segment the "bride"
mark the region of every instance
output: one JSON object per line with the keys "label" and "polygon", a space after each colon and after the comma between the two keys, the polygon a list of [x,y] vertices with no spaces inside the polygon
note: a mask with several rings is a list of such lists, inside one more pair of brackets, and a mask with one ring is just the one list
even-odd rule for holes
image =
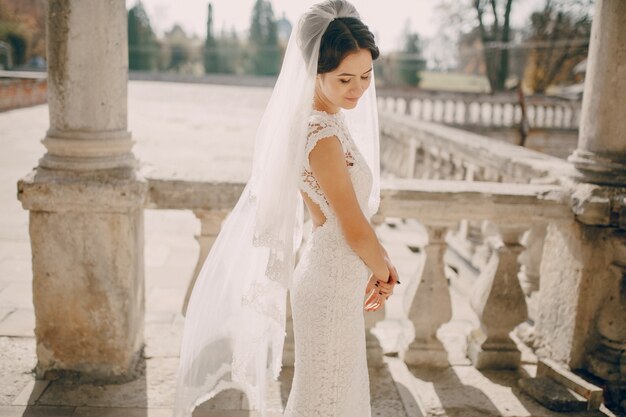
{"label": "bride", "polygon": [[[265,417],[269,409],[267,387],[270,376],[276,380],[280,373],[285,332],[286,296],[291,298],[295,347],[294,379],[283,417],[371,417],[363,312],[381,309],[398,282],[397,272],[369,222],[379,207],[378,127],[373,62],[379,54],[374,38],[352,4],[344,0],[326,0],[311,7],[301,16],[290,37],[282,67],[256,135],[251,177],[225,223],[198,275],[190,297],[184,327],[173,416],[189,417],[196,406],[229,387],[244,391],[252,407]],[[304,204],[310,215],[313,228],[296,265],[295,258],[302,239]]]}

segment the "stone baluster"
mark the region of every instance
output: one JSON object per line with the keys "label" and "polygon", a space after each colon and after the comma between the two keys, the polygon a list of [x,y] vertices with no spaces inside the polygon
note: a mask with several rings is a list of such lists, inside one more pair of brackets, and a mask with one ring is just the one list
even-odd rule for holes
{"label": "stone baluster", "polygon": [[533,293],[539,290],[539,272],[544,240],[546,233],[546,224],[534,224],[531,228],[524,233],[520,243],[526,248],[520,256],[519,261],[521,265],[520,273],[518,275],[523,292],[528,298]]}
{"label": "stone baluster", "polygon": [[461,125],[470,125],[471,123],[471,110],[470,112],[471,107],[471,103],[468,101],[463,101],[463,105],[464,109],[462,119],[460,122]]}
{"label": "stone baluster", "polygon": [[444,272],[444,264],[443,257],[446,250],[445,235],[447,231],[454,224],[426,224],[426,229],[428,233],[428,244],[424,249],[426,258],[424,268],[420,275],[413,278],[418,281],[416,292],[407,291],[405,304],[410,306],[408,316],[415,328],[415,338],[402,357],[407,364],[431,367],[446,367],[449,363],[446,351],[436,334],[439,327],[450,320],[452,315],[451,302],[447,281]]}
{"label": "stone baluster", "polygon": [[504,103],[502,107],[502,113],[501,122],[502,126],[509,127],[511,127],[512,123],[511,117],[512,111],[512,104],[510,103]]}
{"label": "stone baluster", "polygon": [[434,106],[433,113],[433,121],[435,121],[439,123],[445,123],[445,101],[441,100],[442,99],[437,99]]}
{"label": "stone baluster", "polygon": [[484,127],[491,127],[492,125],[491,119],[493,115],[494,104],[486,101],[482,103],[481,108],[482,117],[481,118],[481,126]]}
{"label": "stone baluster", "polygon": [[185,315],[189,299],[199,273],[221,228],[222,223],[229,211],[213,210],[194,210],[193,213],[199,219],[201,224],[200,233],[194,236],[198,243],[200,248],[199,255],[195,268],[189,283],[183,303],[182,310],[183,317]]}
{"label": "stone baluster", "polygon": [[408,143],[408,148],[407,153],[408,155],[406,169],[406,178],[415,178],[416,163],[417,153],[417,139],[414,137],[410,137]]}
{"label": "stone baluster", "polygon": [[405,98],[404,100],[405,106],[404,111],[405,115],[410,116],[411,116],[412,110],[411,106],[412,100],[409,98]]}
{"label": "stone baluster", "polygon": [[414,108],[413,117],[419,120],[423,119],[422,118],[423,100],[419,98],[418,98],[414,100]]}
{"label": "stone baluster", "polygon": [[519,126],[521,122],[522,116],[522,109],[520,104],[515,104],[514,106],[513,113],[513,117],[512,122],[514,126]]}
{"label": "stone baluster", "polygon": [[500,117],[501,115],[499,111],[500,107],[500,103],[492,103],[491,106],[490,122],[490,126],[496,126],[500,125],[499,115]]}
{"label": "stone baluster", "polygon": [[[471,296],[471,304],[480,321],[480,327],[473,330],[468,337],[468,356],[477,369],[497,369],[518,368],[521,354],[509,334],[513,329],[527,318],[527,310],[523,293],[521,289],[517,275],[519,268],[517,259],[523,248],[519,243],[518,237],[523,229],[518,226],[500,225],[501,236],[483,229],[483,233],[488,236],[486,240],[493,251],[486,266],[482,269]],[[489,225],[489,221],[482,224]]]}
{"label": "stone baluster", "polygon": [[394,100],[394,112],[397,114],[403,114],[404,112],[403,106],[404,104],[404,100],[400,97],[396,97]]}
{"label": "stone baluster", "polygon": [[426,117],[426,113],[428,101],[424,98],[420,100],[421,104],[420,114],[419,117],[420,120],[427,120]]}
{"label": "stone baluster", "polygon": [[563,128],[564,116],[564,109],[563,105],[559,105],[555,107],[554,120],[554,127],[557,128]]}
{"label": "stone baluster", "polygon": [[385,97],[385,110],[388,112],[393,112],[393,106],[392,108],[393,98],[391,97]]}
{"label": "stone baluster", "polygon": [[134,143],[127,129],[127,76],[128,60],[126,20],[127,12],[124,0],[95,0],[87,2],[76,0],[50,0],[47,11],[48,103],[50,126],[42,142],[46,150],[37,167],[18,182],[18,197],[24,208],[30,210],[29,225],[32,252],[33,294],[37,359],[36,372],[38,379],[67,372],[80,375],[81,380],[118,381],[134,378],[143,347],[144,309],[144,224],[143,209],[148,190],[147,183],[137,171],[138,163],[131,149]]}
{"label": "stone baluster", "polygon": [[574,106],[572,106],[572,113],[570,114],[569,127],[574,129],[577,125],[578,127],[580,113],[580,109]]}
{"label": "stone baluster", "polygon": [[527,103],[527,117],[529,125],[533,128],[536,127],[536,117],[537,109],[536,105]]}

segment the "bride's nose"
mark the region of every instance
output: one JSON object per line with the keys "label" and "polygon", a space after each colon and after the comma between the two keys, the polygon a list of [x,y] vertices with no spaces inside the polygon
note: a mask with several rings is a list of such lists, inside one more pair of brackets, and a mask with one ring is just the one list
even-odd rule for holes
{"label": "bride's nose", "polygon": [[353,90],[353,93],[355,93],[359,96],[364,92],[367,87],[367,81],[361,80],[359,80]]}

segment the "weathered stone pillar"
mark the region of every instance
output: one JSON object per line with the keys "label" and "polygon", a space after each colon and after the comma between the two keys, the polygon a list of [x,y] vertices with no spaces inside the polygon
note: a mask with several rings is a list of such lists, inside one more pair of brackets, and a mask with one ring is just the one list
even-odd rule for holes
{"label": "weathered stone pillar", "polygon": [[33,271],[33,298],[36,318],[37,376],[45,378],[60,372],[78,372],[83,379],[116,380],[132,378],[134,368],[143,347],[144,300],[143,211],[148,183],[135,172],[138,164],[131,150],[133,142],[127,128],[127,13],[124,0],[50,0],[47,18],[48,94],[50,126],[42,142],[47,150],[38,167],[18,182],[18,196],[24,208],[30,210],[29,232],[31,240]]}
{"label": "weathered stone pillar", "polygon": [[450,320],[452,316],[452,311],[450,295],[444,271],[444,263],[443,259],[447,246],[445,239],[445,234],[450,226],[444,226],[426,225],[429,240],[425,250],[425,265],[420,277],[417,289],[410,304],[409,317],[415,328],[415,339],[410,345],[403,358],[407,364],[431,367],[445,367],[449,365],[447,352],[437,337],[437,331],[439,327]]}
{"label": "weathered stone pillar", "polygon": [[518,238],[523,230],[518,226],[510,226],[500,225],[501,237],[494,235],[488,237],[487,241],[493,252],[486,266],[482,271],[475,285],[471,300],[471,304],[479,319],[481,325],[472,331],[468,337],[468,356],[477,369],[496,369],[517,368],[520,362],[521,354],[509,336],[514,327],[527,318],[527,308],[517,275],[519,269],[518,258],[523,249]]}
{"label": "weathered stone pillar", "polygon": [[[606,382],[607,400],[616,402],[626,392],[626,358],[623,353],[626,349],[624,270],[625,261],[622,238],[615,233],[626,229],[626,118],[623,111],[626,106],[626,38],[626,2],[619,0],[598,0],[595,4],[577,150],[568,158],[578,170],[571,200],[576,223],[561,222],[549,225],[541,267],[541,300],[538,326],[542,353],[573,368],[585,368]],[[557,287],[555,280],[566,279]]]}
{"label": "weathered stone pillar", "polygon": [[624,114],[626,102],[626,31],[623,26],[626,21],[626,2],[619,0],[597,0],[592,27],[582,107],[581,122],[577,149],[568,158],[580,172],[583,181],[601,184],[626,184],[626,118]]}

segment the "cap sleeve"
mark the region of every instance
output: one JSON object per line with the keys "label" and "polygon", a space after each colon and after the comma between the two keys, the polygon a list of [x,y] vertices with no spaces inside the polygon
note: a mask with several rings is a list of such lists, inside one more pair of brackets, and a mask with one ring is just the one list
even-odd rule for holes
{"label": "cap sleeve", "polygon": [[312,150],[320,139],[334,136],[338,138],[344,152],[344,153],[348,151],[347,147],[343,139],[343,135],[335,121],[315,116],[310,119],[308,127],[306,144],[305,147],[305,159],[304,163],[306,168],[310,171],[309,160],[309,155]]}

